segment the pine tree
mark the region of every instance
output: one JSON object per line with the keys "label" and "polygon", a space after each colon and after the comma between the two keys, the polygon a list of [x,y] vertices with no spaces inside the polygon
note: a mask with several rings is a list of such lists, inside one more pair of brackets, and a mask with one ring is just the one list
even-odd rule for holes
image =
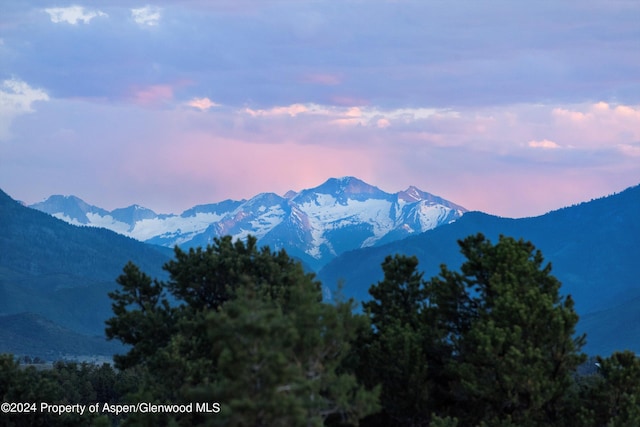
{"label": "pine tree", "polygon": [[[451,346],[451,357],[446,369],[454,380],[451,396],[457,408],[464,408],[455,415],[466,425],[473,425],[483,422],[493,425],[558,425],[562,423],[562,409],[572,381],[572,372],[585,358],[579,351],[584,342],[584,336],[575,338],[575,329],[578,319],[570,296],[562,297],[559,292],[561,283],[551,275],[551,264],[543,265],[543,255],[529,242],[501,236],[495,246],[479,233],[460,242],[461,250],[467,261],[461,266],[461,273],[452,273],[443,266],[441,276],[432,281],[433,293],[432,302],[436,308],[444,308],[439,319],[440,327],[449,328],[448,342]],[[453,298],[450,289],[456,290]]]}
{"label": "pine tree", "polygon": [[434,360],[433,352],[436,347],[433,333],[428,324],[425,310],[426,292],[422,273],[417,272],[418,258],[399,255],[387,257],[383,263],[384,279],[368,290],[374,299],[363,304],[365,311],[371,319],[372,329],[361,335],[358,347],[358,356],[360,364],[359,373],[369,387],[379,383],[382,387],[381,399],[384,404],[384,412],[378,416],[379,420],[369,420],[371,424],[378,425],[419,426],[428,424],[434,400],[431,392],[432,386],[429,373],[430,362]]}
{"label": "pine tree", "polygon": [[640,425],[640,359],[632,351],[614,352],[609,358],[597,357],[598,372],[585,378],[580,379],[581,390],[577,399],[579,405],[576,409],[580,415],[577,419],[576,425],[588,427],[618,427]]}
{"label": "pine tree", "polygon": [[502,236],[495,245],[479,234],[459,242],[465,260],[458,273],[442,265],[440,275],[426,282],[416,270],[417,258],[402,256],[388,257],[383,264],[384,279],[370,289],[373,300],[363,305],[371,320],[372,330],[361,334],[357,361],[361,378],[369,385],[381,383],[383,411],[377,416],[367,419],[369,425],[456,425],[519,426],[562,425],[574,370],[585,357],[579,353],[585,337],[575,337],[576,316],[571,298],[559,295],[560,283],[551,274],[551,264],[543,265],[543,256],[531,243]]}
{"label": "pine tree", "polygon": [[164,265],[170,276],[168,283],[153,280],[130,264],[118,280],[122,288],[111,294],[115,317],[108,321],[107,335],[132,346],[129,353],[116,359],[119,367],[142,367],[145,373],[145,382],[135,398],[178,404],[214,400],[221,404],[221,413],[208,417],[201,414],[188,414],[170,417],[133,415],[127,420],[134,425],[166,424],[172,421],[181,425],[301,425],[318,426],[330,415],[353,423],[378,408],[378,391],[364,389],[350,372],[345,371],[343,362],[358,329],[368,326],[366,317],[353,315],[353,301],[338,301],[333,304],[322,303],[321,285],[284,251],[274,253],[267,247],[258,249],[255,238],[250,236],[246,242],[225,237],[204,249],[192,249],[186,252],[176,248],[176,259]]}

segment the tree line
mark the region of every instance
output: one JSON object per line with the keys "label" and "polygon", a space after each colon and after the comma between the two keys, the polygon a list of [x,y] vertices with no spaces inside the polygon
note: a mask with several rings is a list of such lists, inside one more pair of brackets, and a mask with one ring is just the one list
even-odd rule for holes
{"label": "tree line", "polygon": [[560,294],[561,283],[551,274],[551,267],[532,243],[503,236],[494,244],[479,233],[458,242],[466,261],[455,271],[443,265],[438,276],[426,280],[418,269],[417,258],[402,255],[388,256],[382,265],[385,278],[370,287],[371,300],[361,306],[338,295],[329,302],[323,301],[322,285],[283,250],[275,252],[266,247],[259,248],[254,237],[236,241],[224,236],[205,248],[175,249],[175,259],[165,263],[168,281],[155,280],[129,262],[118,279],[119,288],[110,294],[114,316],[107,321],[106,335],[127,345],[128,352],[114,357],[115,367],[59,362],[50,370],[23,369],[10,355],[0,357],[0,392],[3,402],[32,401],[79,403],[87,402],[188,404],[194,402],[219,403],[221,410],[214,414],[204,412],[74,416],[3,414],[9,425],[71,425],[336,426],[617,426],[640,425],[640,360],[631,352],[618,352],[606,358],[597,357],[593,374],[578,374],[578,368],[587,359],[581,350],[587,337],[576,334],[577,317],[571,297]]}

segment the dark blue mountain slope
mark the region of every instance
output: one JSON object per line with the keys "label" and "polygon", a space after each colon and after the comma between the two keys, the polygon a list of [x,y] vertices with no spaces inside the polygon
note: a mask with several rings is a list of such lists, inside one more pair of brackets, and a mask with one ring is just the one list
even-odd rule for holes
{"label": "dark blue mountain slope", "polygon": [[[637,264],[640,259],[640,186],[635,186],[617,194],[555,211],[537,217],[518,219],[507,219],[476,212],[468,213],[454,223],[383,246],[363,249],[346,253],[332,261],[319,272],[319,277],[327,287],[332,288],[341,280],[344,284],[343,293],[358,300],[369,300],[368,287],[382,278],[381,263],[386,255],[398,253],[417,256],[421,262],[419,266],[427,278],[437,275],[441,264],[457,270],[463,261],[456,241],[474,233],[481,232],[495,242],[500,234],[532,241],[542,252],[546,261],[551,262],[554,274],[562,283],[561,293],[573,295],[576,305],[576,309],[581,316],[606,310],[640,297],[640,277],[638,273]],[[619,344],[612,342],[610,347],[629,344],[621,340]],[[615,330],[611,328],[612,340],[616,337]],[[634,346],[640,351],[640,342]]]}
{"label": "dark blue mountain slope", "polygon": [[44,213],[22,206],[0,190],[0,315],[5,315],[29,312],[43,316],[54,322],[74,331],[94,335],[104,335],[104,320],[111,315],[111,303],[106,293],[116,288],[115,279],[120,275],[125,264],[131,260],[152,276],[163,277],[162,265],[171,257],[167,248],[160,248],[148,245],[105,229],[73,226]]}

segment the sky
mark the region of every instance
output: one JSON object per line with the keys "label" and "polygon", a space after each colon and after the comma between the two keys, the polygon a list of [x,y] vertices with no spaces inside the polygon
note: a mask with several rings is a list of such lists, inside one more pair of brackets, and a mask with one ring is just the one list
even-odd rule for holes
{"label": "sky", "polygon": [[355,176],[390,193],[413,185],[470,209],[508,217],[532,216],[620,191],[640,183],[640,2],[636,0],[526,1],[498,0],[184,0],[145,2],[126,0],[57,1],[3,0],[0,5],[0,189],[30,205],[53,194],[76,195],[89,203],[109,210],[138,203],[159,213],[180,213],[194,205],[315,187],[331,177]]}

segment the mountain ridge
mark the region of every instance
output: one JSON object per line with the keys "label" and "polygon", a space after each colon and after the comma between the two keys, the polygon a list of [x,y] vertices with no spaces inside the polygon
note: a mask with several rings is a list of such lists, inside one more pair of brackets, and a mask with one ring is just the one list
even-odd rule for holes
{"label": "mountain ridge", "polygon": [[[588,352],[607,355],[613,349],[629,348],[640,352],[640,346],[632,338],[640,336],[640,324],[630,324],[640,310],[640,285],[635,265],[640,255],[640,185],[615,194],[553,211],[541,216],[517,219],[499,217],[479,212],[467,212],[457,220],[422,233],[415,233],[403,239],[355,250],[335,236],[328,236],[333,248],[344,252],[319,271],[318,277],[326,288],[334,288],[340,278],[345,278],[343,295],[361,300],[368,299],[367,288],[381,278],[380,264],[385,256],[400,253],[418,256],[426,278],[437,275],[440,263],[456,270],[463,261],[456,240],[481,231],[494,242],[500,234],[531,240],[553,266],[552,273],[564,284],[560,292],[573,295],[581,320],[579,331],[588,333]],[[30,312],[51,320],[56,324],[86,336],[103,335],[104,320],[112,314],[107,292],[116,288],[115,279],[129,259],[151,276],[164,280],[166,273],[160,267],[172,257],[168,248],[148,245],[105,229],[74,226],[25,206],[0,191],[0,316]],[[312,229],[298,227],[297,223],[312,222],[317,219],[294,206],[288,217],[263,238],[262,243],[283,247],[287,239],[300,240],[300,233],[312,239]],[[371,235],[371,225],[353,223],[342,237],[360,233],[362,238]],[[48,329],[47,324],[22,314],[24,323]],[[200,205],[199,214],[210,214],[217,209]],[[286,248],[291,256],[298,257],[300,249]],[[324,194],[316,202],[308,201],[320,210]],[[285,199],[277,195],[267,195],[280,203]],[[622,328],[631,328],[628,334],[616,333]],[[412,193],[410,186],[405,197],[422,196]],[[331,203],[342,207],[334,196]],[[328,251],[330,246],[324,246],[319,250]],[[389,203],[383,199],[376,203]]]}
{"label": "mountain ridge", "polygon": [[94,335],[104,333],[104,320],[111,311],[111,304],[106,293],[117,288],[116,279],[128,261],[132,261],[154,276],[165,277],[162,265],[171,258],[169,249],[146,244],[106,229],[72,225],[39,211],[23,206],[0,189],[0,315],[9,315],[24,312],[32,312],[50,319],[63,327],[85,334]]}
{"label": "mountain ridge", "polygon": [[449,269],[457,271],[464,260],[456,241],[479,232],[495,242],[500,234],[530,241],[542,252],[546,262],[552,263],[552,274],[562,282],[561,294],[572,295],[577,313],[584,319],[579,325],[579,332],[587,332],[587,350],[592,354],[607,354],[613,349],[629,348],[640,352],[640,344],[624,340],[617,332],[621,326],[637,328],[624,336],[631,337],[640,336],[640,324],[632,326],[623,319],[634,318],[633,309],[640,313],[640,278],[635,267],[640,256],[640,184],[611,195],[552,211],[540,216],[516,219],[499,217],[480,212],[468,212],[455,222],[385,245],[349,251],[331,261],[318,272],[318,278],[328,289],[335,289],[338,283],[343,283],[342,293],[359,301],[369,300],[368,287],[381,280],[383,275],[380,265],[386,256],[395,254],[416,255],[420,263],[418,267],[426,279],[439,275],[440,264],[447,265]]}
{"label": "mountain ridge", "polygon": [[103,227],[147,243],[170,247],[177,245],[186,247],[203,246],[212,242],[213,238],[231,234],[234,238],[243,238],[252,233],[261,243],[277,248],[287,248],[306,264],[317,270],[333,258],[347,250],[376,245],[395,240],[454,221],[461,217],[467,210],[459,205],[411,186],[406,190],[395,193],[388,193],[355,177],[348,176],[340,178],[330,178],[318,186],[296,192],[290,191],[281,196],[271,192],[260,193],[250,199],[234,200],[228,199],[221,202],[197,205],[179,214],[157,214],[151,210],[138,205],[108,211],[89,204],[74,196],[52,196],[46,200],[30,206],[73,224]]}

